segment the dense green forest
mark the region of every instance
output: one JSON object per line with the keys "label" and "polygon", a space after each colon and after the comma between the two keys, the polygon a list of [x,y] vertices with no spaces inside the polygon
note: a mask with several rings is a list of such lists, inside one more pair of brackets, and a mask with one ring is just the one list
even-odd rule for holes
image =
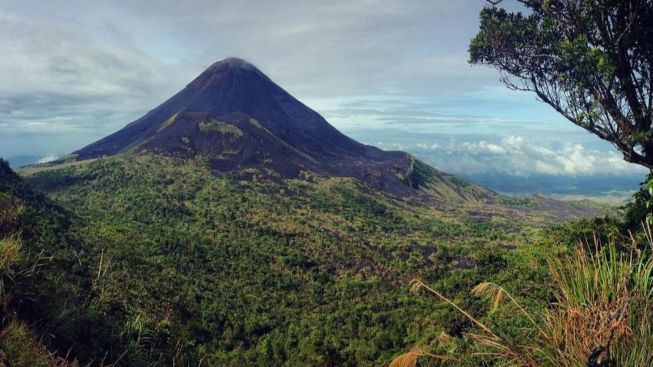
{"label": "dense green forest", "polygon": [[[452,365],[477,365],[479,360],[470,350],[476,348],[466,335],[475,325],[443,303],[409,293],[409,281],[416,277],[434,286],[471,312],[517,329],[527,321],[511,313],[490,315],[482,297],[470,297],[469,289],[486,280],[501,284],[534,312],[547,306],[552,290],[542,286],[547,276],[546,255],[555,252],[564,253],[577,239],[590,235],[592,226],[608,221],[585,220],[572,225],[549,226],[559,214],[534,199],[494,198],[491,203],[474,200],[450,200],[433,203],[406,202],[368,189],[354,179],[310,177],[293,180],[264,180],[253,170],[215,177],[203,159],[189,160],[145,154],[127,154],[103,159],[23,169],[24,181],[5,169],[3,205],[20,206],[19,219],[4,219],[3,237],[21,243],[19,261],[7,268],[2,287],[12,294],[3,314],[5,328],[28,325],[34,338],[55,356],[77,359],[83,364],[156,365],[289,365],[358,366],[387,365],[395,356],[417,345],[442,348],[432,343],[447,335],[446,348],[464,357]],[[27,275],[17,287],[15,274],[26,271]],[[470,185],[460,181],[461,190]]]}

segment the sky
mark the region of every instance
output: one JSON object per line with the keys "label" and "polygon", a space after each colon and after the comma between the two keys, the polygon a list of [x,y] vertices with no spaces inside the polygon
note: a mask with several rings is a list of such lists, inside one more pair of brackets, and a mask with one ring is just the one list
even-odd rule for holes
{"label": "sky", "polygon": [[246,58],[289,92],[322,115],[343,132],[363,142],[387,149],[408,151],[439,169],[483,182],[492,179],[538,180],[545,186],[554,179],[586,180],[596,177],[608,190],[616,179],[634,189],[645,174],[645,169],[624,162],[613,147],[563,119],[529,93],[508,91],[500,82],[497,70],[468,64],[467,45],[478,29],[478,14],[485,0],[441,0],[229,1],[207,0],[71,1],[0,0],[0,157],[34,156],[43,161],[74,151],[128,124],[173,95],[213,62],[231,56]]}

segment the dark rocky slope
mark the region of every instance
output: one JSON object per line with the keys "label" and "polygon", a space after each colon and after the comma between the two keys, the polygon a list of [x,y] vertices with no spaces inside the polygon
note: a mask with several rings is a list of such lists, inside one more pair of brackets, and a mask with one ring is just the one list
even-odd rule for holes
{"label": "dark rocky slope", "polygon": [[290,95],[255,67],[244,60],[231,58],[215,63],[173,97],[121,130],[75,152],[69,158],[81,160],[116,154],[133,149],[184,157],[207,157],[217,172],[222,172],[254,167],[265,173],[279,174],[284,177],[296,177],[303,171],[326,176],[355,177],[362,180],[374,188],[399,196],[414,194],[417,187],[433,181],[440,181],[453,186],[444,175],[425,165],[417,173],[415,167],[423,165],[405,152],[388,152],[362,144],[342,134],[317,113]]}

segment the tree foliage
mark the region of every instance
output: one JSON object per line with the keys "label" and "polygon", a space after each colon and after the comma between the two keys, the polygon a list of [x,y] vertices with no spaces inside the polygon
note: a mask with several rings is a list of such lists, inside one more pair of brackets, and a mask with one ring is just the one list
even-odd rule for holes
{"label": "tree foliage", "polygon": [[[64,245],[45,254],[59,261],[70,260],[55,269],[74,269],[74,274],[30,280],[11,287],[17,303],[25,298],[23,288],[40,295],[38,312],[23,310],[18,319],[47,332],[57,344],[52,348],[84,365],[102,361],[118,365],[313,366],[386,366],[398,353],[447,333],[447,348],[456,348],[462,355],[470,345],[463,335],[473,326],[465,318],[430,300],[411,297],[404,284],[413,275],[438,286],[447,297],[466,299],[469,288],[486,279],[500,284],[535,284],[527,293],[531,299],[548,300],[541,267],[532,263],[530,249],[507,249],[503,243],[530,243],[531,228],[558,218],[558,213],[547,214],[534,207],[512,206],[508,203],[484,204],[446,200],[428,205],[410,205],[370,190],[353,179],[315,177],[309,180],[244,179],[238,175],[215,177],[201,159],[183,159],[138,153],[79,163],[27,169],[27,183],[11,174],[12,181],[0,178],[0,215],[2,211],[2,194],[15,200],[18,185],[27,191],[30,186],[47,193],[48,198],[32,193],[34,200],[21,193],[27,211],[53,201],[72,214],[67,226],[45,223],[14,228],[27,248],[51,248],[54,241],[45,235],[58,228]],[[460,304],[477,316],[485,313],[482,301],[468,300]],[[25,217],[41,220],[57,217],[50,211]],[[486,218],[471,216],[482,208],[492,214]],[[479,365],[467,352],[468,366]],[[457,190],[474,190],[472,184]]]}
{"label": "tree foliage", "polygon": [[511,12],[496,6],[500,0],[482,10],[480,17],[480,30],[469,45],[470,63],[491,65],[502,72],[502,81],[512,89],[535,92],[540,99],[551,106],[571,122],[612,143],[623,155],[625,160],[653,169],[653,133],[651,129],[653,110],[653,92],[650,87],[653,59],[653,1],[647,0],[517,0],[525,6],[525,12]]}

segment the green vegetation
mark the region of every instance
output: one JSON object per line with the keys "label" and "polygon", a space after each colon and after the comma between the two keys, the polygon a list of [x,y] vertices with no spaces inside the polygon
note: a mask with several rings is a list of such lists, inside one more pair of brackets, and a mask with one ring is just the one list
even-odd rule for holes
{"label": "green vegetation", "polygon": [[251,118],[250,117],[249,122],[257,128],[260,129],[265,129],[260,123],[259,121],[253,118]]}
{"label": "green vegetation", "polygon": [[[585,244],[560,255],[551,255],[547,257],[553,300],[545,310],[535,308],[530,312],[501,286],[490,282],[482,282],[473,288],[472,293],[491,300],[490,316],[482,318],[477,319],[436,290],[419,280],[413,280],[413,291],[425,289],[447,303],[477,326],[478,330],[467,334],[475,349],[472,354],[491,358],[504,366],[560,366],[564,367],[585,366],[653,366],[653,355],[650,351],[653,344],[653,316],[650,307],[653,296],[653,238],[649,226],[642,232],[647,249],[638,250],[640,243],[632,236],[628,252],[619,251],[624,245],[611,242],[603,246],[597,241],[591,246]],[[505,317],[491,317],[498,312],[518,314],[528,322],[517,329]],[[407,354],[413,358],[421,356],[434,357],[420,349]],[[459,360],[453,354],[440,355],[438,359]]]}
{"label": "green vegetation", "polygon": [[[2,326],[16,342],[0,348],[6,352],[22,344],[11,360],[16,362],[35,349],[48,361],[66,356],[58,351],[71,350],[68,361],[125,365],[267,365],[367,366],[388,365],[396,356],[416,346],[413,357],[420,356],[426,365],[477,366],[486,358],[477,354],[488,349],[470,336],[478,326],[447,303],[409,294],[406,284],[416,276],[491,330],[507,344],[515,340],[537,340],[529,315],[545,315],[557,291],[548,269],[549,260],[571,253],[575,240],[590,236],[598,228],[613,228],[617,237],[625,224],[616,219],[591,220],[545,227],[556,215],[538,209],[536,201],[506,200],[496,205],[470,200],[423,203],[401,201],[371,190],[355,179],[310,177],[292,180],[244,179],[240,172],[216,177],[202,159],[187,159],[132,153],[75,164],[52,165],[22,172],[30,186],[48,193],[46,199],[13,174],[3,179],[1,208],[20,208],[21,220],[9,220],[2,238],[2,271],[9,275],[3,286],[11,295]],[[497,307],[489,307],[482,298],[469,296],[469,290],[482,283],[499,284],[528,314],[514,312],[514,303],[496,302]],[[38,309],[20,309],[19,304],[39,293]],[[531,316],[541,328],[544,319]],[[26,213],[46,209],[41,216]],[[16,277],[25,268],[30,276]]]}
{"label": "green vegetation", "polygon": [[[471,63],[490,65],[504,73],[503,82],[512,89],[531,91],[568,120],[612,144],[622,153],[625,160],[653,169],[653,105],[651,83],[651,58],[653,54],[653,2],[638,0],[571,1],[549,0],[521,1],[526,12],[511,11],[495,6],[488,6],[481,11],[479,32],[472,40],[469,47]],[[496,6],[502,0],[489,1]]]}
{"label": "green vegetation", "polygon": [[[525,245],[538,235],[530,227],[550,222],[555,214],[473,201],[423,204],[403,202],[370,190],[354,179],[313,177],[309,180],[242,180],[238,173],[216,178],[201,161],[144,154],[128,154],[75,165],[54,166],[25,172],[28,182],[71,212],[69,233],[76,234],[85,258],[79,271],[90,288],[80,295],[63,297],[78,313],[98,316],[95,344],[74,355],[83,363],[101,359],[122,364],[197,365],[201,361],[210,365],[324,365],[367,366],[385,364],[402,351],[445,332],[465,348],[464,332],[473,326],[442,305],[410,296],[405,285],[414,276],[442,285],[450,295],[466,296],[469,288],[486,279],[533,284],[542,279],[543,269],[531,265],[541,251]],[[65,330],[53,332],[64,345],[55,350],[65,350],[83,337]],[[484,211],[484,217],[469,214]]]}
{"label": "green vegetation", "polygon": [[241,138],[244,134],[242,130],[233,124],[230,124],[212,119],[209,121],[201,121],[197,124],[201,132],[210,132],[214,131],[223,134],[227,135],[231,135],[236,138]]}
{"label": "green vegetation", "polygon": [[168,127],[175,123],[177,119],[178,113],[176,113],[171,116],[165,121],[161,125],[158,129],[157,132],[160,132],[164,130]]}
{"label": "green vegetation", "polygon": [[515,196],[503,196],[500,202],[506,205],[516,206],[529,207],[533,208],[537,207],[537,203],[535,199],[531,197]]}
{"label": "green vegetation", "polygon": [[427,165],[417,160],[411,156],[411,162],[409,167],[407,171],[404,175],[399,174],[399,178],[405,183],[411,187],[417,189],[429,183],[435,173],[433,169]]}

